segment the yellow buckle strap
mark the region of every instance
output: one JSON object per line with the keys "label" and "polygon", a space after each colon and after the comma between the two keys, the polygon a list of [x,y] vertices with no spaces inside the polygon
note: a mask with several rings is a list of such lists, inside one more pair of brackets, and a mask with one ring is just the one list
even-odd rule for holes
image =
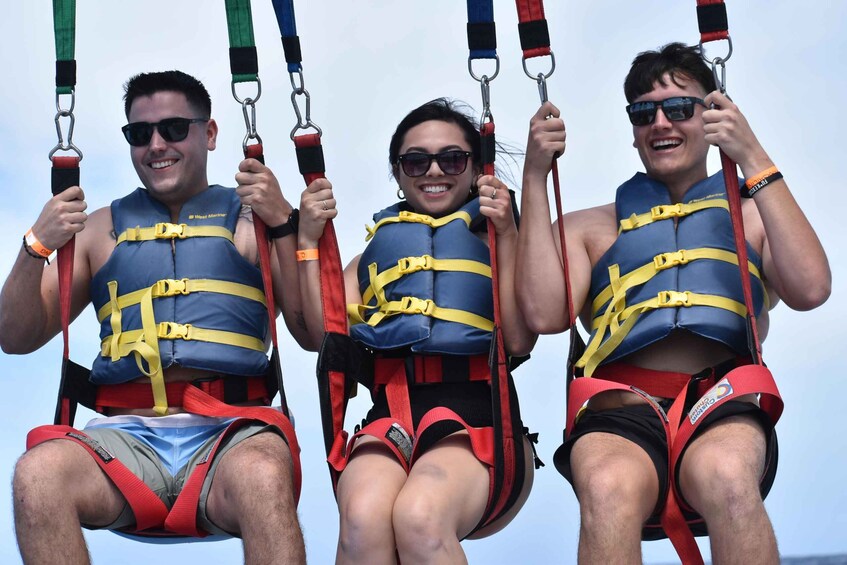
{"label": "yellow buckle strap", "polygon": [[[698,260],[707,259],[716,260],[738,265],[738,256],[733,252],[711,248],[698,248],[691,250],[680,250],[656,255],[651,262],[635,269],[621,277],[616,288],[612,283],[599,293],[592,302],[592,315],[596,316],[605,303],[611,300],[617,302],[622,299],[622,294],[630,289],[643,284],[650,280],[657,272]],[[748,271],[761,282],[767,308],[767,294],[764,289],[764,284],[761,280],[761,274],[756,266],[748,259]]]}
{"label": "yellow buckle strap", "polygon": [[383,218],[372,227],[366,226],[367,235],[364,241],[370,241],[373,237],[378,229],[384,225],[402,222],[413,223],[421,223],[433,228],[437,228],[447,224],[457,219],[462,219],[470,228],[471,218],[467,212],[461,211],[439,218],[434,218],[428,215],[405,211],[400,211],[397,216]]}
{"label": "yellow buckle strap", "polygon": [[493,331],[493,321],[473,313],[457,309],[439,307],[430,299],[421,299],[414,297],[404,297],[400,300],[388,302],[380,306],[378,311],[373,314],[365,323],[373,327],[377,325],[388,317],[403,314],[420,314],[437,319],[466,325],[486,331]]}
{"label": "yellow buckle strap", "polygon": [[233,243],[233,235],[231,231],[221,226],[190,226],[186,224],[175,224],[162,222],[150,227],[140,227],[128,228],[117,237],[117,244],[128,242],[149,241],[159,239],[182,239],[190,237],[221,237]]}
{"label": "yellow buckle strap", "polygon": [[698,211],[713,208],[721,208],[729,210],[729,206],[726,199],[719,198],[687,203],[680,203],[656,206],[651,208],[649,212],[641,214],[633,214],[629,217],[620,221],[619,233],[639,228],[654,222],[677,217],[682,217]]}
{"label": "yellow buckle strap", "polygon": [[429,255],[400,258],[397,265],[387,269],[381,273],[376,274],[377,263],[373,263],[369,266],[370,284],[363,294],[363,304],[369,304],[373,298],[377,297],[377,306],[385,302],[384,289],[390,284],[409,274],[424,270],[447,272],[463,272],[477,274],[491,279],[491,269],[489,265],[481,262],[465,259],[436,259]]}
{"label": "yellow buckle strap", "polygon": [[[212,292],[242,297],[259,302],[264,306],[266,302],[264,293],[260,290],[244,284],[210,279],[167,279],[159,280],[150,287],[142,289],[117,297],[117,305],[120,310],[140,303],[149,292],[153,299],[178,295],[187,295],[194,292]],[[114,315],[114,308],[111,302],[98,309],[98,320],[102,323],[110,314]]]}
{"label": "yellow buckle strap", "polygon": [[[656,297],[618,311],[608,311],[601,320],[595,322],[592,329],[596,330],[583,355],[576,363],[576,367],[583,368],[585,376],[591,376],[598,365],[618,347],[643,313],[654,309],[699,306],[715,307],[730,311],[742,317],[746,317],[747,313],[745,305],[734,300],[720,296],[700,294],[687,291],[660,291]],[[608,331],[608,340],[602,342]]]}

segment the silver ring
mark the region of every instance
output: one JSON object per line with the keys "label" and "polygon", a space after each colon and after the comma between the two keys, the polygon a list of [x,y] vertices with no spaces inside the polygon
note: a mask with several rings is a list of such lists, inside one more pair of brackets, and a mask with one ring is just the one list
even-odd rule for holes
{"label": "silver ring", "polygon": [[328,208],[325,200],[323,200],[321,201],[322,205],[322,209],[325,211],[329,209]]}
{"label": "silver ring", "polygon": [[493,201],[495,199],[496,195],[496,188],[494,188],[490,197]]}

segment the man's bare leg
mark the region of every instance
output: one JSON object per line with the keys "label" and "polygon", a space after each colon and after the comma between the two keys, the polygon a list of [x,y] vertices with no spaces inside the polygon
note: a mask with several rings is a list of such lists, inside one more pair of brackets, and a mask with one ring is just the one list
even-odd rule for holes
{"label": "man's bare leg", "polygon": [[305,564],[305,547],[296,511],[293,488],[293,467],[289,447],[277,433],[265,432],[246,439],[225,453],[217,467],[209,494],[207,506],[207,515],[210,520],[224,530],[238,533],[242,538],[246,563],[251,565],[276,564]]}
{"label": "man's bare leg", "polygon": [[766,442],[765,435],[758,423],[748,416],[735,416],[717,422],[695,439],[684,454],[680,470],[679,483],[685,500],[704,518],[709,530],[713,563],[718,564],[779,564],[779,558],[776,540],[760,494],[760,482],[766,457]]}
{"label": "man's bare leg", "polygon": [[652,512],[657,502],[659,485],[654,464],[646,452],[640,447],[628,440],[612,434],[596,432],[581,436],[573,446],[570,458],[575,491],[580,503],[581,520],[578,558],[579,564],[641,564],[641,534],[642,526]]}
{"label": "man's bare leg", "polygon": [[54,440],[40,444],[22,456],[16,465],[13,481],[13,500],[16,535],[23,562],[29,565],[52,564],[89,564],[90,559],[81,529],[81,523],[92,525],[106,525],[115,521],[127,503],[125,499],[83,447],[67,440]]}

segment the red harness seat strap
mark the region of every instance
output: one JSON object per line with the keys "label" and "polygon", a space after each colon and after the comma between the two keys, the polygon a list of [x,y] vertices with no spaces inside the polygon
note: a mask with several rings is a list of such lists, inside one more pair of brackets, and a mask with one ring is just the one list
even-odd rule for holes
{"label": "red harness seat strap", "polygon": [[120,491],[132,510],[136,520],[136,530],[140,532],[149,529],[162,527],[168,514],[168,508],[151,489],[122,463],[96,442],[84,433],[69,426],[59,425],[45,425],[34,429],[27,434],[26,449],[29,450],[46,441],[58,439],[71,440],[85,448],[93,459]]}
{"label": "red harness seat strap", "polygon": [[[681,456],[697,429],[711,412],[728,401],[750,394],[760,394],[760,406],[774,426],[782,413],[783,404],[771,372],[762,365],[745,365],[735,368],[719,378],[713,373],[704,377],[690,377],[683,383],[682,374],[634,368],[621,364],[611,364],[601,371],[604,377],[616,379],[614,381],[595,378],[577,378],[571,382],[568,393],[568,416],[565,437],[569,437],[581,408],[593,397],[602,392],[614,390],[633,392],[645,399],[663,423],[666,432],[668,451],[668,487],[665,504],[661,513],[661,526],[685,564],[702,564],[703,560],[681,508],[694,511],[684,504],[677,487],[676,471]],[[650,395],[675,399],[669,412],[665,414]],[[699,399],[684,416],[683,411],[690,390]],[[679,387],[675,394],[667,394],[675,387]],[[633,376],[631,380],[627,378],[630,372]],[[654,382],[649,378],[652,372]]]}

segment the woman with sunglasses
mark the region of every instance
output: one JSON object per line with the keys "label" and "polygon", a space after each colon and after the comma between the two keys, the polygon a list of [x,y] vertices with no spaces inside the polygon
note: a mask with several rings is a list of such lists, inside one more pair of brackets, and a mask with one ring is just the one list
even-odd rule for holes
{"label": "woman with sunglasses", "polygon": [[[496,234],[500,300],[506,349],[510,355],[527,355],[537,336],[528,330],[519,313],[514,292],[514,271],[517,231],[510,190],[495,176],[481,175],[479,132],[469,118],[443,98],[415,109],[400,122],[389,146],[389,159],[401,201],[375,214],[367,248],[346,267],[345,278],[351,338],[374,353],[373,406],[354,442],[336,491],[341,516],[337,563],[376,563],[463,562],[465,558],[459,541],[469,536],[484,537],[504,527],[523,505],[532,482],[532,450],[524,437],[524,484],[517,499],[503,516],[479,530],[489,500],[493,418],[487,361],[492,339],[493,302],[485,220],[490,219]],[[328,180],[314,183],[301,196],[300,250],[315,249],[326,219],[334,216],[334,200]],[[302,262],[300,272],[309,331],[322,327],[317,262]],[[429,382],[420,384],[425,371]]]}

